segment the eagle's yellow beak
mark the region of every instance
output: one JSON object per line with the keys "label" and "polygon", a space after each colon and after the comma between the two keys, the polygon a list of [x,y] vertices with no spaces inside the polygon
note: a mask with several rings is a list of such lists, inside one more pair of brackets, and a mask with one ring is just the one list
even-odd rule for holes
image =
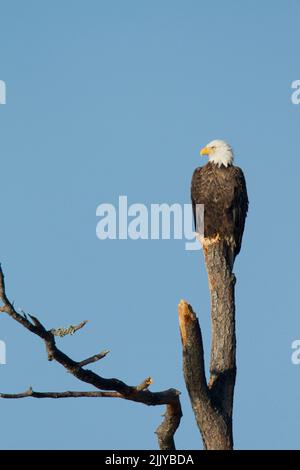
{"label": "eagle's yellow beak", "polygon": [[212,149],[208,147],[205,147],[200,150],[200,155],[202,156],[206,155],[210,155],[211,154],[213,150]]}

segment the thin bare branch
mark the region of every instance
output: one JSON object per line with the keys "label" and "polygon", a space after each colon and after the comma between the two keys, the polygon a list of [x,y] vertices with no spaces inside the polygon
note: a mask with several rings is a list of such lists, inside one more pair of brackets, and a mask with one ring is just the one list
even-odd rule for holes
{"label": "thin bare branch", "polygon": [[83,328],[88,322],[88,320],[84,320],[86,321],[82,321],[80,324],[73,326],[75,325],[70,325],[69,327],[65,328],[61,327],[56,329],[51,329],[50,331],[54,336],[63,337],[70,334],[71,335],[75,334],[76,332],[77,331]]}
{"label": "thin bare branch", "polygon": [[7,399],[17,399],[30,397],[37,398],[50,398],[54,399],[65,398],[77,398],[84,397],[91,398],[106,397],[121,398],[121,395],[117,392],[112,392],[90,391],[76,391],[54,392],[35,392],[31,387],[26,391],[21,393],[15,394],[0,393],[0,398]]}
{"label": "thin bare branch", "polygon": [[[32,321],[34,325],[42,331],[46,332],[46,329],[45,328],[38,319],[34,316],[30,314],[28,314],[28,315]],[[25,319],[28,320],[27,315],[26,317],[23,313]]]}
{"label": "thin bare branch", "polygon": [[[150,385],[150,377],[137,387],[128,385],[124,382],[118,379],[114,378],[107,379],[102,377],[90,370],[83,369],[83,365],[94,362],[105,356],[101,353],[92,357],[80,362],[76,362],[63,352],[56,346],[55,337],[56,330],[47,330],[37,318],[31,315],[30,317],[33,323],[16,311],[13,305],[8,299],[6,295],[3,271],[0,264],[0,298],[3,304],[1,311],[6,313],[12,318],[31,332],[43,339],[49,360],[54,360],[61,364],[64,368],[78,379],[97,388],[101,392],[43,392],[45,393],[35,392],[31,389],[20,394],[0,394],[0,398],[23,398],[27,397],[44,398],[61,398],[85,396],[96,397],[108,397],[119,398],[136,402],[151,406],[160,405],[167,405],[167,411],[163,422],[159,427],[157,431],[159,445],[164,449],[174,449],[174,434],[179,425],[182,414],[178,391],[174,389],[170,389],[159,392],[151,392],[145,389]],[[64,329],[60,329],[60,336],[74,332],[83,327],[86,322],[82,322],[79,326],[73,327],[66,333]],[[85,395],[77,395],[83,393]]]}
{"label": "thin bare branch", "polygon": [[36,398],[70,398],[87,397],[94,398],[101,397],[118,398],[143,404],[150,406],[164,405],[169,403],[172,404],[179,400],[178,399],[180,394],[179,390],[171,389],[159,392],[141,391],[134,396],[129,396],[113,391],[86,391],[82,392],[78,391],[54,392],[34,392],[31,387],[27,391],[16,394],[0,393],[0,398],[5,399],[15,399],[31,397]]}
{"label": "thin bare branch", "polygon": [[[4,307],[8,304],[9,304],[9,302],[6,296],[5,288],[5,284],[4,275],[3,273],[1,263],[0,266],[0,298],[3,303]],[[1,310],[4,311],[6,310]]]}
{"label": "thin bare branch", "polygon": [[100,353],[90,357],[80,362],[79,363],[80,366],[83,367],[91,363],[93,363],[102,359],[110,352],[109,350],[105,350],[101,352]]}

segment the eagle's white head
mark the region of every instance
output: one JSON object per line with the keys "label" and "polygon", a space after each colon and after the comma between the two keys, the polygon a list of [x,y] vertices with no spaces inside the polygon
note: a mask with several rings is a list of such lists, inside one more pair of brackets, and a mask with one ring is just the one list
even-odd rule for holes
{"label": "eagle's white head", "polygon": [[222,140],[214,140],[209,143],[203,148],[201,149],[200,154],[201,156],[208,155],[209,161],[215,164],[219,167],[223,165],[226,167],[232,164],[234,157],[232,148],[229,144]]}

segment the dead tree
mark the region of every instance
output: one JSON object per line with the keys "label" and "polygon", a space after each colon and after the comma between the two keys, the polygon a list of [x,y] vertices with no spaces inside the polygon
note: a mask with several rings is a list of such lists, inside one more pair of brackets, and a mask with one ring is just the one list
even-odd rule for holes
{"label": "dead tree", "polygon": [[[212,242],[203,245],[211,299],[212,341],[210,363],[210,378],[208,384],[206,379],[202,338],[199,322],[193,309],[184,299],[178,305],[179,322],[183,352],[183,372],[197,424],[201,433],[205,450],[222,449],[229,450],[233,448],[232,420],[233,399],[236,371],[235,303],[234,298],[235,277],[227,260],[225,247],[219,238]],[[86,321],[68,328],[47,329],[35,316],[17,313],[6,295],[3,271],[0,265],[0,299],[2,303],[0,311],[6,314],[43,340],[49,361],[55,360],[78,379],[95,387],[97,391],[36,392],[30,387],[27,391],[16,394],[8,394],[0,393],[0,398],[15,399],[28,397],[39,398],[49,398],[108,397],[129,400],[149,405],[167,405],[163,421],[156,431],[160,449],[169,450],[175,449],[174,436],[182,416],[179,391],[172,389],[154,393],[148,389],[152,382],[150,376],[137,386],[130,386],[115,378],[106,379],[84,367],[103,358],[108,354],[107,350],[81,361],[75,361],[56,347],[55,337],[74,333],[84,327]]]}
{"label": "dead tree", "polygon": [[163,450],[175,450],[174,435],[180,423],[182,415],[180,400],[179,398],[180,392],[175,389],[170,389],[159,392],[152,392],[148,389],[152,382],[151,376],[147,378],[136,386],[132,386],[128,385],[122,381],[114,378],[107,379],[100,376],[94,372],[85,368],[88,365],[100,360],[106,356],[109,351],[104,351],[100,353],[83,360],[77,361],[73,360],[56,346],[55,336],[63,337],[68,334],[72,334],[84,327],[87,322],[85,321],[76,326],[71,325],[69,328],[58,328],[46,329],[39,319],[24,312],[21,314],[16,311],[12,302],[10,302],[6,294],[3,271],[0,264],[0,299],[2,303],[0,308],[0,312],[5,313],[32,333],[40,337],[44,342],[49,362],[55,360],[79,380],[92,386],[97,390],[85,391],[45,392],[39,392],[33,391],[31,387],[26,392],[15,394],[10,394],[0,393],[0,398],[11,399],[16,399],[29,397],[36,398],[50,398],[54,399],[87,397],[94,398],[116,398],[129,400],[151,406],[166,405],[166,410],[163,421],[158,427],[156,431],[159,447]]}
{"label": "dead tree", "polygon": [[210,378],[208,384],[206,379],[203,346],[200,326],[195,313],[190,305],[184,299],[179,303],[178,310],[183,353],[183,366],[184,376],[197,424],[202,436],[205,449],[212,450],[229,450],[233,448],[232,419],[233,400],[236,372],[235,304],[234,295],[235,277],[226,259],[225,247],[221,239],[217,239],[212,242],[203,245],[204,254],[211,298],[211,310],[212,338],[210,362]]}

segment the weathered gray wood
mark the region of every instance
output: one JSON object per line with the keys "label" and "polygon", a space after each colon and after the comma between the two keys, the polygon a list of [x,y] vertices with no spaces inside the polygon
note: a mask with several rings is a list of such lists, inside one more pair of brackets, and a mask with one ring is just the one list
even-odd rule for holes
{"label": "weathered gray wood", "polygon": [[198,320],[191,306],[186,301],[181,301],[178,308],[180,329],[183,349],[183,368],[185,380],[191,401],[197,424],[201,433],[205,449],[214,450],[220,449],[229,450],[233,448],[232,417],[233,400],[236,372],[235,304],[234,293],[235,277],[228,262],[226,247],[221,239],[217,239],[203,244],[204,255],[207,270],[211,301],[212,338],[210,362],[210,379],[207,385],[205,374],[204,356],[201,332]]}

